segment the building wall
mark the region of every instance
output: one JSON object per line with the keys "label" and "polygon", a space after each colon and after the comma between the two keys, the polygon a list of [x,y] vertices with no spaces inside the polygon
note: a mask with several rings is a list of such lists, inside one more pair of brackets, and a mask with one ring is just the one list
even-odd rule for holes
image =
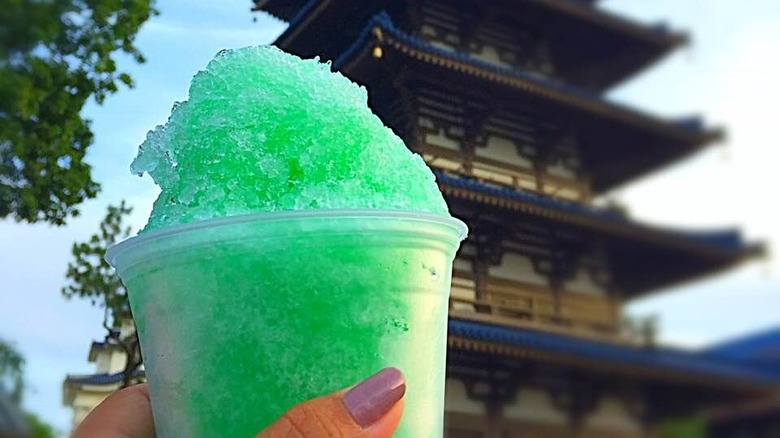
{"label": "building wall", "polygon": [[119,372],[124,369],[126,358],[126,354],[121,348],[121,347],[114,346],[110,347],[105,347],[98,352],[95,358],[95,374],[111,374]]}
{"label": "building wall", "polygon": [[638,420],[631,417],[624,402],[616,396],[605,396],[600,401],[595,411],[586,417],[585,422],[585,428],[590,431],[591,436],[617,437],[620,436],[640,436],[642,432],[642,427]]}
{"label": "building wall", "polygon": [[606,292],[603,287],[595,283],[593,279],[588,272],[586,268],[580,266],[576,271],[576,273],[572,279],[564,283],[564,290],[576,293],[582,293],[593,296],[605,296]]}
{"label": "building wall", "polygon": [[517,151],[519,146],[516,142],[503,136],[493,135],[489,135],[486,140],[486,146],[475,150],[476,155],[507,163],[519,167],[531,170],[533,167],[533,162],[527,158],[520,156]]}
{"label": "building wall", "polygon": [[567,424],[567,416],[553,405],[549,393],[539,388],[523,388],[518,393],[515,400],[503,408],[503,418],[509,420],[526,422],[531,423],[540,423],[556,425],[563,425]]}
{"label": "building wall", "polygon": [[73,410],[72,425],[74,430],[92,410],[113,392],[116,388],[113,386],[108,388],[104,387],[85,388],[77,392],[71,405]]}
{"label": "building wall", "polygon": [[482,417],[486,414],[485,405],[483,403],[470,399],[467,394],[465,385],[461,380],[448,378],[445,384],[445,411],[449,412],[474,415]]}
{"label": "building wall", "polygon": [[125,367],[127,354],[123,351],[118,349],[116,349],[111,352],[109,359],[109,369],[106,371],[111,374],[123,371]]}
{"label": "building wall", "polygon": [[541,286],[545,286],[549,284],[549,278],[535,272],[530,258],[513,252],[508,252],[503,256],[500,264],[489,268],[489,276],[502,279],[518,281],[537,285]]}
{"label": "building wall", "polygon": [[[100,385],[75,385],[65,382],[65,404],[73,409],[72,426],[74,430],[92,410],[107,397],[119,388],[119,383]],[[126,354],[122,348],[114,346],[94,347],[100,349],[92,351],[90,355],[94,353],[95,374],[113,374],[121,372],[125,369]],[[134,326],[131,321],[125,321],[120,328],[120,338],[124,338],[133,334]]]}
{"label": "building wall", "polygon": [[96,356],[94,361],[95,365],[95,373],[108,373],[111,368],[111,355],[101,351]]}
{"label": "building wall", "polygon": [[418,3],[422,17],[422,22],[417,32],[417,36],[444,50],[456,51],[468,54],[472,57],[505,68],[522,68],[540,75],[549,76],[555,72],[553,58],[541,32],[534,26],[518,26],[515,21],[509,22],[502,20],[501,14],[492,14],[492,18],[478,19],[486,7],[478,3],[474,3],[475,10],[471,10],[465,5],[454,6],[450,2],[425,0]]}
{"label": "building wall", "polygon": [[[573,436],[572,423],[568,413],[556,406],[550,394],[541,387],[530,386],[521,388],[512,401],[489,410],[484,402],[469,398],[464,384],[458,379],[448,378],[446,383],[445,410],[445,438],[567,438]],[[600,397],[594,409],[583,418],[577,436],[584,438],[626,438],[644,436],[642,427],[638,420],[630,415],[626,405],[620,397],[610,394],[606,394]]]}

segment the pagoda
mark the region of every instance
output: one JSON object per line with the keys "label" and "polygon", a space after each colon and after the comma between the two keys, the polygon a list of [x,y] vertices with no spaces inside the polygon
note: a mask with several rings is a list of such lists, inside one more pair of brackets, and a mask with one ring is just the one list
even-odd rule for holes
{"label": "pagoda", "polygon": [[[780,387],[776,391],[765,397],[734,404],[725,404],[712,411],[708,412],[706,416],[707,422],[706,436],[712,438],[769,437],[780,436]],[[742,362],[749,362],[757,366],[775,370],[780,369],[780,326],[771,330],[716,345],[707,349],[707,354],[713,356],[721,358],[737,359]]]}
{"label": "pagoda", "polygon": [[375,113],[431,166],[453,215],[467,222],[470,232],[455,260],[450,305],[445,423],[446,437],[619,437],[652,436],[664,420],[698,411],[713,404],[756,396],[778,386],[780,372],[733,360],[656,345],[653,324],[628,320],[622,310],[626,301],[724,270],[764,253],[762,245],[743,242],[738,230],[695,232],[652,226],[630,219],[621,209],[593,206],[594,197],[692,155],[724,137],[723,130],[707,128],[697,117],[669,121],[604,98],[605,92],[687,42],[687,36],[660,26],[646,26],[600,9],[593,0],[256,0],[254,7],[290,24],[273,44],[303,58],[319,57],[369,91],[369,104]]}
{"label": "pagoda", "polygon": [[102,341],[93,341],[90,346],[87,357],[88,362],[95,363],[95,372],[90,374],[67,375],[63,382],[62,389],[62,405],[72,408],[72,416],[71,427],[73,431],[93,409],[111,394],[122,388],[124,384],[133,384],[145,381],[145,373],[142,367],[135,371],[130,379],[125,378],[125,370],[127,366],[127,355],[122,340],[131,337],[135,332],[135,327],[132,321],[126,319],[117,327],[110,329]]}

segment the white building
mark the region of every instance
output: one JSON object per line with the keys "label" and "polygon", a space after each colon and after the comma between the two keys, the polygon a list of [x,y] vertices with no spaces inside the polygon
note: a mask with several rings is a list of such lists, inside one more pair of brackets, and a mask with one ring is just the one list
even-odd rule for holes
{"label": "white building", "polygon": [[[63,385],[63,404],[73,408],[72,428],[75,428],[89,413],[96,406],[112,393],[120,388],[124,379],[124,372],[127,354],[119,341],[133,335],[134,327],[132,323],[126,323],[119,328],[111,330],[103,341],[93,341],[88,354],[88,361],[96,366],[95,373],[86,375],[67,375]],[[142,370],[133,378],[134,382],[142,381],[145,377]]]}

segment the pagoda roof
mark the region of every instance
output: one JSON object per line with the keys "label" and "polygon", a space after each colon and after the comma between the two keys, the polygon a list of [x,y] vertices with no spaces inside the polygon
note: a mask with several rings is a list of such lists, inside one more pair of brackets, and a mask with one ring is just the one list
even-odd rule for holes
{"label": "pagoda roof", "polygon": [[69,384],[80,385],[107,385],[119,383],[124,379],[124,372],[118,372],[116,373],[101,373],[85,375],[67,375],[65,382]]}
{"label": "pagoda roof", "polygon": [[[102,373],[79,375],[67,375],[65,381],[65,385],[109,385],[119,383],[124,379],[125,370],[114,373]],[[133,379],[141,379],[145,378],[145,370],[141,369],[136,369],[133,374]]]}
{"label": "pagoda roof", "polygon": [[686,119],[674,124],[652,116],[625,105],[612,102],[606,99],[599,93],[548,78],[534,72],[500,66],[463,53],[438,47],[426,41],[410,35],[397,28],[392,22],[388,14],[383,12],[374,16],[368,23],[359,37],[349,48],[333,61],[333,68],[340,70],[356,59],[356,54],[366,47],[366,43],[378,43],[388,45],[416,59],[476,76],[480,78],[516,88],[556,101],[623,122],[650,127],[670,135],[687,139],[694,135],[698,141],[700,134],[706,134],[700,123]]}
{"label": "pagoda roof", "polygon": [[759,333],[756,333],[736,339],[720,343],[711,346],[706,350],[711,354],[736,358],[742,360],[773,360],[779,365],[777,369],[780,369],[780,327],[776,327]]}
{"label": "pagoda roof", "polygon": [[281,20],[289,22],[296,16],[303,6],[314,2],[310,0],[255,0],[251,11],[264,11]]}
{"label": "pagoda roof", "polygon": [[[596,89],[603,90],[613,86],[661,58],[672,50],[689,42],[687,33],[670,30],[663,21],[652,25],[645,25],[594,6],[595,2],[568,0],[529,0],[553,13],[568,18],[567,23],[561,24],[561,28],[579,28],[580,32],[572,31],[574,38],[583,37],[569,42],[588,44],[592,46],[613,46],[625,45],[623,51],[614,53],[604,50],[598,65],[591,67],[591,73],[587,79]],[[584,67],[588,68],[588,59],[572,59],[567,69],[576,71]],[[505,0],[508,4],[513,0]]]}
{"label": "pagoda roof", "polygon": [[691,351],[656,346],[644,347],[611,343],[533,330],[451,318],[448,322],[448,346],[452,348],[502,355],[522,357],[535,357],[552,362],[572,364],[602,372],[639,375],[654,379],[720,387],[738,387],[769,391],[773,388],[780,388],[780,370],[768,370],[751,367],[749,363],[720,360]]}
{"label": "pagoda roof", "polygon": [[108,349],[118,349],[123,350],[122,346],[119,342],[120,335],[121,333],[119,328],[111,328],[106,336],[105,335],[104,341],[92,341],[88,354],[88,361],[91,362],[95,361],[99,352]]}
{"label": "pagoda roof", "polygon": [[[313,9],[317,4],[327,2],[324,0],[254,0],[253,3],[252,11],[265,11],[279,19],[293,24],[297,23]],[[598,0],[552,0],[553,4],[561,2],[571,3],[576,6],[586,6],[591,7]],[[542,2],[551,0],[535,0]]]}
{"label": "pagoda roof", "polygon": [[743,241],[739,230],[732,229],[704,232],[685,231],[648,225],[634,221],[615,211],[563,200],[531,192],[517,190],[439,171],[434,171],[438,185],[453,206],[452,198],[518,212],[596,233],[605,237],[616,267],[615,275],[626,296],[633,297],[647,293],[651,290],[731,267],[749,258],[764,255],[765,249],[762,244],[750,244]]}
{"label": "pagoda roof", "polygon": [[706,415],[710,430],[720,428],[733,427],[734,423],[738,423],[755,425],[765,421],[773,423],[777,423],[777,419],[780,418],[780,396],[776,395],[753,400],[733,406],[724,407],[707,413]]}
{"label": "pagoda roof", "polygon": [[[98,387],[100,391],[111,392],[117,390],[119,385],[123,382],[125,375],[125,370],[114,373],[101,373],[81,375],[67,375],[63,383],[63,402],[66,406],[72,403],[75,396],[75,392],[78,388],[83,386]],[[136,382],[145,380],[145,370],[141,369],[137,369],[133,374],[132,381]]]}
{"label": "pagoda roof", "polygon": [[93,341],[91,344],[88,354],[88,362],[94,362],[97,358],[99,352],[110,349],[115,350],[123,350],[123,347],[119,344],[115,342],[113,343],[109,342]]}
{"label": "pagoda roof", "polygon": [[[644,149],[638,152],[625,144],[629,141],[623,140],[612,146],[606,142],[598,142],[601,148],[611,150],[602,152],[602,164],[593,169],[593,190],[600,193],[694,152],[710,143],[720,140],[725,136],[721,129],[706,129],[697,117],[677,120],[665,120],[642,112],[625,105],[609,101],[598,93],[547,78],[531,72],[499,66],[462,53],[441,48],[405,33],[394,25],[386,13],[380,13],[371,18],[357,40],[332,62],[334,69],[350,72],[362,58],[369,56],[372,48],[378,45],[396,50],[399,54],[427,64],[433,68],[444,69],[458,75],[465,75],[503,87],[509,87],[519,92],[553,105],[587,121],[582,123],[587,128],[595,119],[603,123],[597,127],[592,126],[593,132],[609,132],[621,127],[635,138],[648,142],[656,150]],[[593,151],[589,151],[593,161],[598,161]]]}
{"label": "pagoda roof", "polygon": [[717,344],[710,347],[705,351],[707,355],[711,356],[717,359],[726,358],[724,359],[738,360],[742,362],[749,362],[758,367],[770,370],[776,370],[780,369],[780,326],[760,333],[754,334],[737,339]]}
{"label": "pagoda roof", "polygon": [[[660,58],[675,48],[688,42],[688,37],[685,33],[672,31],[664,24],[644,25],[594,6],[595,1],[585,0],[527,0],[522,7],[538,10],[556,30],[556,35],[564,37],[552,50],[557,53],[567,52],[567,56],[559,56],[560,70],[567,81],[598,90],[604,90],[637,72]],[[337,0],[255,0],[252,11],[265,11],[279,19],[289,22],[289,27],[276,39],[275,44],[285,50],[306,56],[323,55],[330,60],[330,53],[320,53],[309,44],[314,34],[301,38],[309,26],[321,19],[320,15],[327,5],[340,11],[322,22],[322,28],[339,29],[345,30],[347,17],[343,12],[346,8],[355,7],[344,0],[339,5]],[[394,4],[384,0],[375,0],[361,4],[364,11],[378,12]],[[514,0],[493,0],[506,11],[519,7]]]}

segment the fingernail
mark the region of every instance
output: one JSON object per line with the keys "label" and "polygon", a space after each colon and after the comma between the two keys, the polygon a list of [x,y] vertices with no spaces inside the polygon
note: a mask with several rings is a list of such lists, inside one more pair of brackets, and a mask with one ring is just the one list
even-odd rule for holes
{"label": "fingernail", "polygon": [[402,374],[398,369],[390,367],[382,370],[351,388],[342,398],[343,403],[357,424],[363,428],[370,426],[382,417],[404,396],[406,385]]}

